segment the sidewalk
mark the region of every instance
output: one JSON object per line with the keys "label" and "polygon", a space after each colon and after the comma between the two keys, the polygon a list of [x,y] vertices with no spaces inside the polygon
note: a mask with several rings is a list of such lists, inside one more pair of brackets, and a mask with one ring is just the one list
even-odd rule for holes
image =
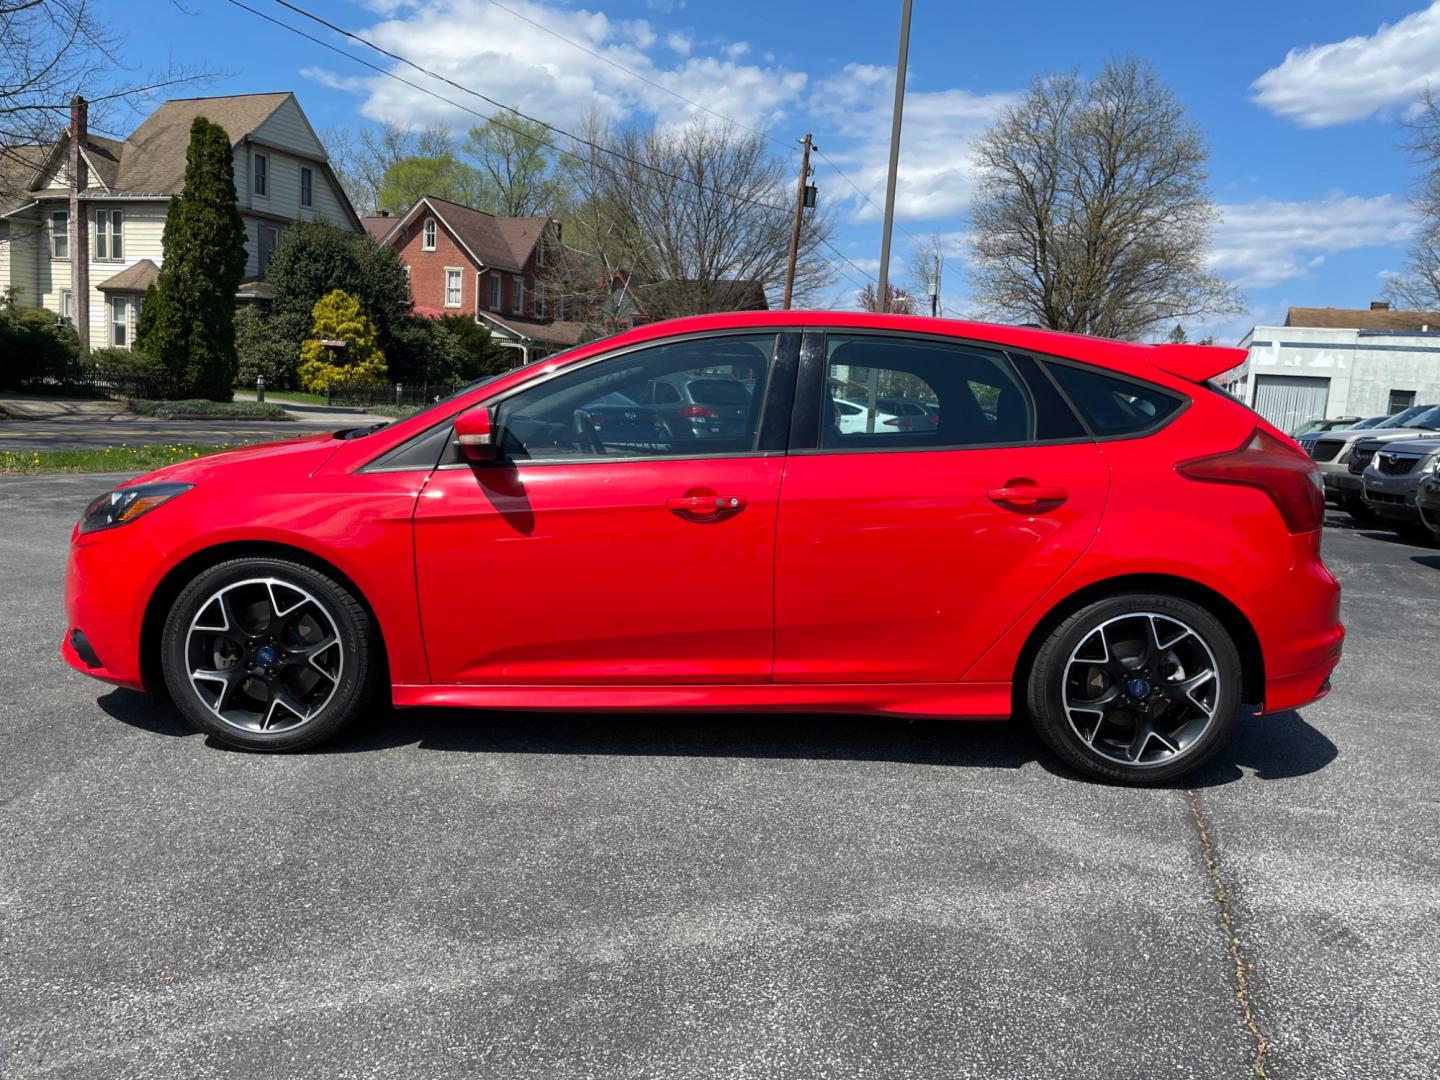
{"label": "sidewalk", "polygon": [[[358,408],[346,406],[298,403],[267,396],[266,403],[280,405],[292,419],[314,423],[333,421],[336,427],[365,426],[375,423],[391,421],[395,418],[375,415]],[[254,391],[237,391],[233,395],[235,401],[257,401]]]}

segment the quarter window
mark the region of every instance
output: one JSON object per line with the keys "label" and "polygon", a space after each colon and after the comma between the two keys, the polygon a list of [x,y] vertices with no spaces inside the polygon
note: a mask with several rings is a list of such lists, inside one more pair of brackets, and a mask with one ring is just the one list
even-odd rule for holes
{"label": "quarter window", "polygon": [[548,380],[501,403],[498,416],[506,459],[540,461],[595,457],[678,457],[753,453],[759,424],[760,398],[774,351],[774,334],[746,334],[673,342],[625,353]]}
{"label": "quarter window", "polygon": [[57,211],[50,214],[52,246],[52,256],[57,259],[65,259],[69,257],[68,244],[68,213],[64,211]]}
{"label": "quarter window", "polygon": [[1157,427],[1181,408],[1183,399],[1160,388],[1104,374],[1096,369],[1050,362],[1046,367],[1094,434],[1100,438],[1139,434]]}
{"label": "quarter window", "polygon": [[967,345],[928,339],[832,334],[827,336],[828,363],[821,417],[821,448],[867,450],[894,448],[937,449],[1026,442],[1035,439],[1035,411],[1028,390],[1003,354]]}

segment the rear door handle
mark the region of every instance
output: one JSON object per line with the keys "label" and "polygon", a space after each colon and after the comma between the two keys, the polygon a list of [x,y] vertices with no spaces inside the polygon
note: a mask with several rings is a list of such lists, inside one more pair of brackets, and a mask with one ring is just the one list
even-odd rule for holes
{"label": "rear door handle", "polygon": [[1013,484],[991,489],[986,493],[989,499],[998,504],[1024,508],[1033,508],[1042,503],[1052,503],[1058,505],[1065,502],[1069,495],[1068,488],[1056,485]]}
{"label": "rear door handle", "polygon": [[668,498],[666,502],[666,509],[682,515],[699,518],[712,518],[724,513],[736,513],[746,508],[747,502],[745,496],[735,495],[726,496],[711,494]]}

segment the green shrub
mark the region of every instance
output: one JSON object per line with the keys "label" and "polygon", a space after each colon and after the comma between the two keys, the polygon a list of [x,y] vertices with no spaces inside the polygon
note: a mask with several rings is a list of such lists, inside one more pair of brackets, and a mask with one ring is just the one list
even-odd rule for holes
{"label": "green shrub", "polygon": [[282,407],[274,404],[245,401],[218,402],[206,399],[158,400],[129,399],[128,404],[131,411],[141,414],[172,418],[178,417],[221,418],[264,420],[289,420],[288,415]]}
{"label": "green shrub", "polygon": [[86,370],[108,373],[121,373],[141,376],[160,375],[166,372],[165,365],[158,360],[142,353],[117,347],[102,347],[91,350],[86,362]]}
{"label": "green shrub", "polygon": [[55,314],[46,310],[23,307],[14,302],[14,292],[7,292],[0,302],[0,386],[17,389],[23,382],[48,377],[72,376],[78,374],[80,350],[78,338],[72,326],[60,324]]}
{"label": "green shrub", "polygon": [[256,307],[246,307],[237,311],[235,318],[236,342],[238,361],[237,386],[246,389],[254,389],[257,376],[264,376],[267,389],[293,389],[297,387],[298,349],[280,330],[276,323]]}

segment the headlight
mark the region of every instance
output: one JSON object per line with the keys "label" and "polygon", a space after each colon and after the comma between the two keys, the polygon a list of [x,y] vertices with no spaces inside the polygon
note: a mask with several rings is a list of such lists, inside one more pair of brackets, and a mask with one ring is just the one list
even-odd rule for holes
{"label": "headlight", "polygon": [[191,488],[192,484],[160,482],[119,488],[97,498],[86,509],[79,523],[79,533],[86,533],[127,524]]}

